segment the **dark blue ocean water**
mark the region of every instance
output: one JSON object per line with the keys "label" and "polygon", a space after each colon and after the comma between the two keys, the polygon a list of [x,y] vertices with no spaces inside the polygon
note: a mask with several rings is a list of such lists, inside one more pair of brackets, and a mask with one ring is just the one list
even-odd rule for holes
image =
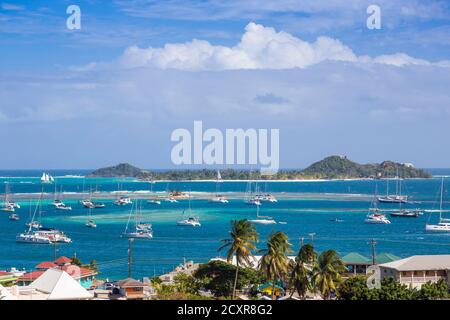
{"label": "dark blue ocean water", "polygon": [[[303,237],[310,242],[310,233],[315,233],[314,244],[319,251],[330,248],[338,250],[342,255],[354,251],[370,257],[371,249],[369,242],[371,238],[377,238],[376,253],[388,252],[402,257],[417,254],[450,253],[450,236],[445,234],[431,234],[424,231],[426,220],[437,221],[437,216],[426,214],[416,219],[391,218],[392,225],[366,225],[363,221],[372,200],[376,183],[379,194],[386,193],[386,181],[360,181],[278,182],[259,183],[260,188],[279,197],[279,203],[264,203],[260,213],[288,223],[268,226],[257,226],[262,241],[274,230],[284,231],[289,235],[294,250],[298,249],[299,239]],[[169,271],[185,259],[203,262],[224,253],[216,251],[220,245],[220,239],[227,237],[230,219],[254,218],[256,212],[254,208],[243,203],[242,199],[234,199],[228,204],[212,203],[206,200],[193,200],[191,204],[194,212],[201,218],[202,227],[197,229],[178,227],[174,223],[181,218],[182,212],[188,205],[187,200],[172,204],[164,202],[159,206],[144,204],[144,219],[153,224],[154,240],[136,240],[133,245],[133,277],[151,276]],[[77,256],[83,261],[88,262],[93,259],[98,260],[102,278],[122,278],[128,274],[127,257],[128,241],[119,236],[124,230],[130,207],[114,207],[109,199],[106,208],[93,211],[93,217],[99,226],[96,230],[84,227],[88,212],[75,199],[64,202],[74,207],[71,212],[55,211],[44,204],[45,211],[42,218],[45,225],[63,230],[72,238],[73,244],[57,245],[58,255]],[[43,260],[53,260],[53,246],[16,244],[15,235],[25,230],[24,224],[28,217],[30,205],[27,199],[20,199],[21,209],[16,210],[23,220],[15,222],[9,221],[6,213],[0,214],[0,270],[14,267],[30,269]],[[117,190],[119,183],[122,190],[147,192],[151,188],[151,184],[130,179],[87,179],[72,176],[87,174],[82,170],[49,171],[56,179],[56,188],[65,192],[80,192],[91,187],[104,192]],[[404,191],[417,202],[408,206],[431,209],[436,208],[440,179],[405,180]],[[38,193],[41,189],[39,178],[41,171],[0,171],[0,193],[6,181],[14,194]],[[215,192],[216,185],[212,182],[161,182],[153,185],[153,191],[164,191],[168,189],[177,189],[194,192]],[[245,192],[246,182],[224,182],[220,184],[221,192]],[[46,185],[44,192],[54,192],[55,185]],[[450,195],[445,191],[446,206],[450,208]],[[450,170],[441,170],[435,174],[448,175]],[[395,181],[390,181],[390,190],[395,191]],[[343,219],[342,223],[331,222],[336,218]],[[450,190],[450,179],[446,183],[446,190]]]}

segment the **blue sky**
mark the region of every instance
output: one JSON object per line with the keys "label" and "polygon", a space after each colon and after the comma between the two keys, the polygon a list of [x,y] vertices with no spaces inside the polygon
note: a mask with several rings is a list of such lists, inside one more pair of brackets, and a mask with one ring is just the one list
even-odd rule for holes
{"label": "blue sky", "polygon": [[[205,127],[230,128],[280,128],[280,161],[282,167],[303,167],[329,154],[345,154],[359,162],[375,162],[390,159],[403,162],[412,162],[421,167],[450,167],[450,127],[450,1],[388,0],[379,1],[351,0],[344,1],[292,0],[264,1],[173,0],[57,1],[0,1],[0,136],[5,153],[0,159],[0,168],[91,168],[127,161],[146,168],[170,168],[171,131],[179,127],[192,128],[193,120],[203,120]],[[82,30],[66,30],[66,8],[71,4],[80,5],[82,15]],[[367,6],[374,3],[381,7],[382,30],[370,30],[366,28]]]}

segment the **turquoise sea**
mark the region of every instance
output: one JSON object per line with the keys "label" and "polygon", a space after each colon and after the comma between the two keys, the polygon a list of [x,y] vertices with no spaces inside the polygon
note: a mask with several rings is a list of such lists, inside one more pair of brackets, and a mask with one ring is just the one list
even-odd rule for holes
{"label": "turquoise sea", "polygon": [[[333,248],[343,255],[355,251],[367,256],[371,254],[370,239],[376,238],[376,253],[391,253],[401,257],[417,254],[441,254],[450,252],[450,234],[438,234],[426,233],[424,229],[426,221],[438,221],[436,214],[425,214],[417,219],[401,218],[390,218],[392,225],[367,225],[362,222],[371,204],[376,186],[380,195],[386,193],[386,181],[356,180],[352,181],[268,182],[260,182],[259,187],[264,192],[270,192],[278,198],[278,203],[263,203],[261,213],[287,223],[256,227],[263,241],[273,230],[285,231],[289,236],[294,250],[298,249],[300,238],[304,237],[306,242],[311,241],[310,234],[314,233],[314,244],[318,251]],[[57,254],[71,256],[76,254],[84,263],[94,259],[98,262],[101,274],[99,278],[119,279],[127,276],[128,269],[127,260],[128,241],[119,236],[124,230],[130,208],[112,206],[113,199],[100,200],[107,204],[106,208],[93,210],[93,218],[98,225],[97,229],[85,228],[88,210],[79,205],[76,193],[92,188],[104,193],[116,191],[119,187],[135,199],[148,194],[150,188],[162,194],[169,189],[191,191],[194,198],[207,192],[215,193],[216,187],[215,182],[158,182],[154,184],[127,179],[83,178],[89,171],[77,170],[50,170],[49,172],[55,179],[57,192],[62,191],[63,202],[74,207],[72,211],[56,211],[45,204],[42,220],[45,226],[62,230],[72,238],[73,243],[57,245]],[[191,201],[192,209],[202,222],[201,228],[177,227],[175,223],[181,218],[182,211],[188,207],[188,201],[184,200],[177,203],[162,202],[160,206],[143,203],[144,220],[153,224],[154,238],[150,240],[136,240],[133,245],[133,276],[137,278],[148,277],[170,271],[184,259],[205,262],[211,258],[225,255],[217,251],[221,239],[227,237],[230,219],[255,218],[256,209],[244,203],[243,198],[247,182],[226,182],[220,183],[220,192],[231,197],[229,204],[212,203],[205,199],[195,199]],[[15,235],[25,230],[25,223],[29,216],[30,206],[34,209],[36,200],[28,200],[36,197],[42,187],[39,180],[42,170],[36,171],[0,171],[0,193],[8,184],[14,198],[22,207],[16,211],[21,217],[21,221],[9,221],[7,213],[0,213],[0,270],[12,267],[30,269],[42,261],[53,259],[53,246],[20,244],[15,242]],[[406,205],[412,208],[437,209],[440,178],[420,179],[404,180],[403,191],[410,196],[413,203]],[[51,193],[55,191],[55,185],[44,185],[44,192]],[[450,193],[446,191],[444,195],[446,207],[450,209]],[[437,175],[449,175],[450,170],[443,169],[432,172]],[[395,181],[390,181],[390,191],[395,191]],[[450,191],[450,179],[447,180],[445,189]],[[342,219],[341,223],[332,222],[334,218]]]}

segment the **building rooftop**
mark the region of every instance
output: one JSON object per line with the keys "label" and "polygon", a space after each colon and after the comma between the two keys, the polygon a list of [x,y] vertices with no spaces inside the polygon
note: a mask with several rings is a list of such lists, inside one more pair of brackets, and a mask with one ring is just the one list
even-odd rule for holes
{"label": "building rooftop", "polygon": [[36,269],[47,269],[56,267],[58,266],[54,263],[49,261],[44,261],[46,262],[42,262],[35,266]]}
{"label": "building rooftop", "polygon": [[450,255],[418,255],[414,256],[387,263],[381,264],[380,263],[380,267],[383,267],[397,270],[398,271],[412,271],[435,270],[450,270]]}
{"label": "building rooftop", "polygon": [[371,264],[372,262],[372,260],[356,252],[352,252],[342,257],[342,260],[347,264],[359,264],[364,265]]}
{"label": "building rooftop", "polygon": [[401,258],[395,255],[388,253],[381,253],[377,255],[376,256],[376,263],[378,264],[382,264],[395,261],[398,260],[402,259]]}
{"label": "building rooftop", "polygon": [[55,259],[54,263],[56,263],[58,265],[62,265],[67,264],[72,262],[72,259],[69,258],[64,256],[59,257],[56,261]]}
{"label": "building rooftop", "polygon": [[116,282],[117,285],[123,288],[138,287],[144,287],[145,285],[141,282],[137,280],[130,278],[129,278]]}

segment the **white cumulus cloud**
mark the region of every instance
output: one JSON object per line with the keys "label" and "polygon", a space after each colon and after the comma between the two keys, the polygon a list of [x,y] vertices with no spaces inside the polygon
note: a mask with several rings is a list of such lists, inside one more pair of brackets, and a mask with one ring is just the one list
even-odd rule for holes
{"label": "white cumulus cloud", "polygon": [[[240,41],[237,45],[230,47],[212,44],[207,41],[195,39],[186,43],[167,44],[160,48],[141,48],[134,46],[127,48],[119,60],[121,66],[126,68],[143,67],[152,67],[162,69],[172,69],[196,71],[203,70],[267,69],[280,69],[303,68],[327,61],[339,61],[388,64],[400,67],[408,65],[431,65],[428,61],[414,58],[404,53],[399,53],[374,57],[356,55],[351,48],[345,45],[339,40],[328,37],[318,37],[316,41],[312,42],[305,41],[290,34],[282,31],[278,32],[275,29],[251,22],[247,25]],[[446,66],[441,61],[440,66]]]}

